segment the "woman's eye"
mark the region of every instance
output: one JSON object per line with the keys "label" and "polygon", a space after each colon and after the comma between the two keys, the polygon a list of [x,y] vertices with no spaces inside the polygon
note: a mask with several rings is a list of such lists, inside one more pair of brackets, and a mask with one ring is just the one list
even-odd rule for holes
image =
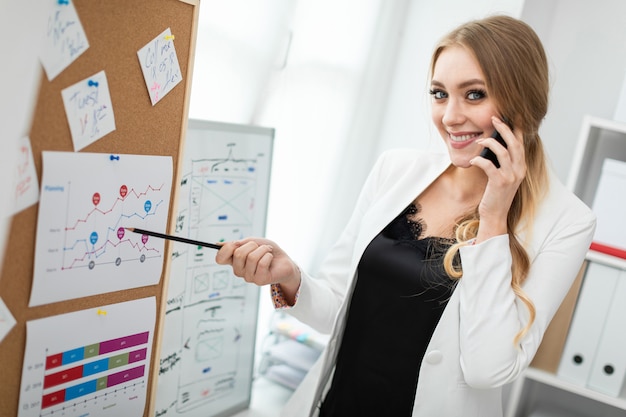
{"label": "woman's eye", "polygon": [[430,90],[430,95],[434,97],[433,98],[437,100],[446,98],[447,96],[447,95],[444,91],[440,90]]}
{"label": "woman's eye", "polygon": [[468,92],[467,97],[470,100],[479,100],[485,97],[486,95],[487,94],[483,91],[477,90],[473,91]]}

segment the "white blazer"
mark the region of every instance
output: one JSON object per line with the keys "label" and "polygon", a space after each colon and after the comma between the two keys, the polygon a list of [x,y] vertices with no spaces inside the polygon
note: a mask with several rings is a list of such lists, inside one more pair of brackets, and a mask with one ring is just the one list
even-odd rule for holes
{"label": "white blazer", "polygon": [[[507,235],[498,236],[476,245],[461,248],[461,254],[464,273],[445,309],[428,346],[421,367],[412,416],[424,417],[502,417],[501,386],[517,378],[527,368],[540,344],[543,334],[579,271],[595,230],[595,215],[551,173],[549,192],[537,212],[531,233],[519,235],[527,250],[532,264],[524,289],[536,307],[536,319],[529,332],[517,347],[513,343],[515,335],[528,321],[527,307],[511,291],[511,258]],[[379,159],[364,186],[350,221],[315,278],[303,272],[299,296],[296,305],[286,311],[321,332],[332,333],[327,347],[283,409],[282,416],[314,416],[331,380],[336,356],[345,323],[347,305],[356,280],[357,265],[366,247],[376,235],[448,167],[450,162],[447,154],[437,154],[414,150],[395,150],[384,153]]]}

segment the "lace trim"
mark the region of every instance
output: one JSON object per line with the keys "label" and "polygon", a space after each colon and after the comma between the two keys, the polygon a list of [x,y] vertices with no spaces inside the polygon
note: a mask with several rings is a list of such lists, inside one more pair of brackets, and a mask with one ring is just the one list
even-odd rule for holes
{"label": "lace trim", "polygon": [[427,225],[421,217],[415,216],[420,213],[421,209],[421,205],[417,204],[411,203],[405,211],[405,220],[414,239],[420,239],[426,230],[427,229]]}

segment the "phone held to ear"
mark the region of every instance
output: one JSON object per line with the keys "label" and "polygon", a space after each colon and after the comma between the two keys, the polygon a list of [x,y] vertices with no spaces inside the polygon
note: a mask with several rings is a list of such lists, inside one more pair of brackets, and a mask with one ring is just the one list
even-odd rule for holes
{"label": "phone held to ear", "polygon": [[[500,168],[500,165],[494,152],[486,147],[481,151],[480,156],[490,160],[496,167],[496,168]],[[502,145],[506,148],[507,147],[506,143],[501,136],[497,130],[494,130],[491,137],[495,139]]]}

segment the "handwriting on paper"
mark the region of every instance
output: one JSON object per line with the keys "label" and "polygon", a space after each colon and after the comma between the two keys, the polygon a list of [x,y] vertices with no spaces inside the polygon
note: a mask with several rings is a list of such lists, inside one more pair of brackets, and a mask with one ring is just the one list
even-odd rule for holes
{"label": "handwriting on paper", "polygon": [[15,201],[14,208],[14,214],[37,202],[39,197],[39,190],[38,181],[29,137],[23,137],[19,145],[19,150],[14,181],[14,197]]}
{"label": "handwriting on paper", "polygon": [[174,44],[174,37],[171,33],[170,28],[167,29],[145,46],[138,51],[138,57],[148,92],[153,106],[158,102],[178,84],[182,81],[182,76]]}
{"label": "handwriting on paper", "polygon": [[74,146],[74,150],[78,151],[116,129],[112,105],[105,71],[100,72],[73,85],[63,90],[62,95]]}
{"label": "handwriting on paper", "polygon": [[49,80],[53,79],[89,48],[89,44],[86,36],[73,3],[71,0],[55,1],[55,5],[51,7],[44,38],[40,58]]}

